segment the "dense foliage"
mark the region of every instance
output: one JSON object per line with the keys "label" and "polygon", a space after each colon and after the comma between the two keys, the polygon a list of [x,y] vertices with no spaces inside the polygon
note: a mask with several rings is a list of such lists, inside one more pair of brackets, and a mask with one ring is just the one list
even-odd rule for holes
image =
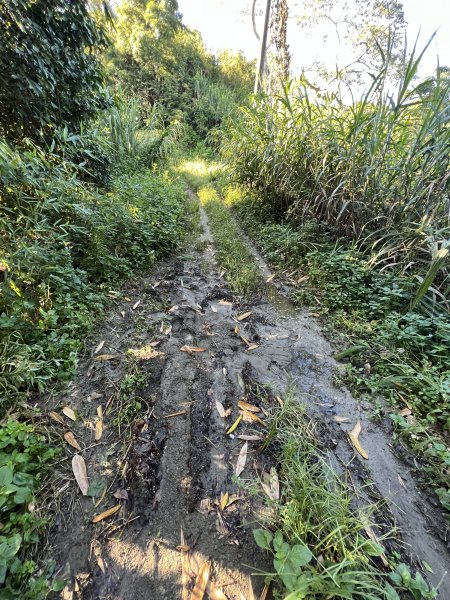
{"label": "dense foliage", "polygon": [[[446,266],[448,262],[450,168],[450,85],[449,80],[439,77],[411,87],[420,61],[412,56],[403,74],[396,98],[384,91],[388,84],[384,70],[361,100],[345,98],[339,93],[315,92],[305,86],[286,90],[286,94],[274,102],[267,98],[261,98],[257,110],[244,110],[241,120],[233,124],[229,136],[225,138],[225,155],[235,179],[260,193],[262,202],[279,215],[286,215],[291,222],[300,224],[313,220],[326,225],[330,236],[336,239],[343,237],[355,241],[366,251],[371,252],[373,264],[418,276],[428,291],[434,281],[440,290],[433,295],[446,305],[449,289]],[[417,282],[417,292],[422,300],[424,290]]]}
{"label": "dense foliage", "polygon": [[104,34],[90,14],[85,0],[1,0],[0,5],[0,79],[2,83],[0,90],[0,134],[14,141],[25,136],[35,139],[52,137],[55,126],[67,125],[74,130],[78,129],[81,120],[92,115],[107,102],[102,87],[103,79],[98,56],[98,49],[106,43]]}

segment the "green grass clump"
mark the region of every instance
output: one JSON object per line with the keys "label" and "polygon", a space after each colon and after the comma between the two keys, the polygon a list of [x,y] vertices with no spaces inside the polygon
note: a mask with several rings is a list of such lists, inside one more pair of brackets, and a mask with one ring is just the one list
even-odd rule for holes
{"label": "green grass clump", "polygon": [[231,289],[238,294],[249,297],[261,287],[262,279],[253,257],[240,235],[238,228],[215,188],[211,186],[206,186],[199,189],[198,196],[208,215],[216,246],[216,257],[220,265],[225,271],[228,284]]}
{"label": "green grass clump", "polygon": [[[281,494],[280,500],[275,506],[275,515],[267,524],[267,529],[254,530],[255,539],[259,546],[272,553],[274,570],[272,577],[276,584],[276,597],[285,600],[308,598],[386,600],[412,599],[417,600],[433,599],[437,596],[418,572],[412,578],[409,566],[400,562],[398,556],[390,555],[386,544],[387,538],[376,539],[374,519],[376,506],[368,505],[356,509],[349,487],[341,476],[334,471],[327,453],[319,444],[314,424],[305,416],[304,409],[291,394],[287,394],[282,408],[275,409],[266,446],[273,448],[274,456],[279,464],[279,474]],[[367,534],[371,529],[372,537]]]}

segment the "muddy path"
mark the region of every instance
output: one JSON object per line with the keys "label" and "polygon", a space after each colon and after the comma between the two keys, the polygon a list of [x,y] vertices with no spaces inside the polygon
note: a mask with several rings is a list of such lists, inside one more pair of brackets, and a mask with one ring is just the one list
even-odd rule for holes
{"label": "muddy path", "polygon": [[[183,548],[189,548],[191,563],[187,568],[186,583],[192,589],[197,571],[206,561],[210,566],[210,597],[247,600],[259,597],[264,584],[263,577],[252,575],[256,571],[271,571],[269,559],[255,546],[251,531],[257,524],[259,505],[247,489],[267,466],[268,458],[257,452],[258,442],[249,441],[246,465],[238,483],[235,476],[236,462],[245,440],[225,433],[238,416],[237,402],[246,395],[248,380],[269,384],[281,394],[289,386],[308,407],[309,414],[322,422],[331,459],[337,470],[350,470],[355,485],[366,490],[368,480],[372,499],[385,498],[383,521],[396,528],[413,565],[424,559],[435,572],[428,577],[435,585],[450,568],[447,531],[437,508],[422,494],[404,462],[395,454],[388,431],[369,420],[368,413],[346,390],[333,386],[333,350],[310,313],[296,311],[274,286],[269,287],[267,297],[248,307],[230,294],[215,261],[213,241],[205,214],[201,211],[200,225],[184,255],[170,259],[120,295],[92,342],[93,349],[103,346],[80,361],[77,378],[64,396],[53,400],[49,409],[71,406],[81,418],[70,424],[86,463],[93,497],[81,497],[67,467],[56,480],[53,509],[58,515],[50,540],[59,572],[71,581],[62,593],[63,598],[126,600],[183,598]],[[345,434],[359,418],[363,425],[361,440],[370,457],[366,462],[354,453]],[[239,435],[260,436],[263,430],[258,423],[246,422],[239,426]],[[116,505],[118,512],[94,525],[91,518]],[[444,579],[439,598],[450,598],[450,580]],[[253,251],[264,275],[271,274],[262,258]],[[220,500],[226,494],[235,501],[221,511]],[[350,417],[351,424],[334,422],[335,415]],[[238,323],[237,316],[248,311],[252,314]]]}

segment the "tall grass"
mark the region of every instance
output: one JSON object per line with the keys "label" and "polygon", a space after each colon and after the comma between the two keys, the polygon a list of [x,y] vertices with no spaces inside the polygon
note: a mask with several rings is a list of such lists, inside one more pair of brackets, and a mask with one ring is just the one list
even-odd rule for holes
{"label": "tall grass", "polygon": [[450,289],[447,248],[450,244],[449,212],[450,208],[450,80],[437,75],[419,83],[414,82],[423,53],[414,50],[406,63],[396,93],[389,92],[387,66],[378,74],[369,88],[359,99],[350,98],[346,90],[315,92],[302,83],[288,86],[280,98],[261,97],[254,109],[242,109],[241,119],[233,121],[224,144],[224,153],[235,180],[257,190],[271,209],[295,222],[317,221],[326,224],[331,237],[351,239],[372,253],[372,264],[385,268],[394,267],[420,277],[418,300],[434,283],[436,299],[448,298]]}

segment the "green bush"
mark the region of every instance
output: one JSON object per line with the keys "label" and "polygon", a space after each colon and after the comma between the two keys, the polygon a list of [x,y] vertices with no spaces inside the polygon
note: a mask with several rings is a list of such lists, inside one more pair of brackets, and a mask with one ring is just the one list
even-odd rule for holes
{"label": "green bush", "polygon": [[73,163],[33,147],[21,152],[0,143],[0,191],[2,200],[0,218],[0,261],[1,265],[0,298],[0,392],[3,410],[24,392],[43,388],[51,378],[67,379],[73,372],[82,339],[101,310],[103,300],[102,289],[119,284],[136,271],[148,267],[175,247],[182,234],[183,194],[181,187],[162,174],[145,170],[115,178],[109,192],[102,193],[79,177],[80,170]]}
{"label": "green bush", "polygon": [[34,494],[51,459],[56,455],[56,451],[47,446],[45,438],[34,431],[32,426],[10,420],[0,428],[0,510],[1,514],[0,547],[0,599],[5,600],[19,598],[37,600],[45,598],[48,592],[47,577],[38,571],[36,563],[29,558],[29,551],[37,542],[46,520],[39,516],[41,512],[40,507],[34,505]]}

